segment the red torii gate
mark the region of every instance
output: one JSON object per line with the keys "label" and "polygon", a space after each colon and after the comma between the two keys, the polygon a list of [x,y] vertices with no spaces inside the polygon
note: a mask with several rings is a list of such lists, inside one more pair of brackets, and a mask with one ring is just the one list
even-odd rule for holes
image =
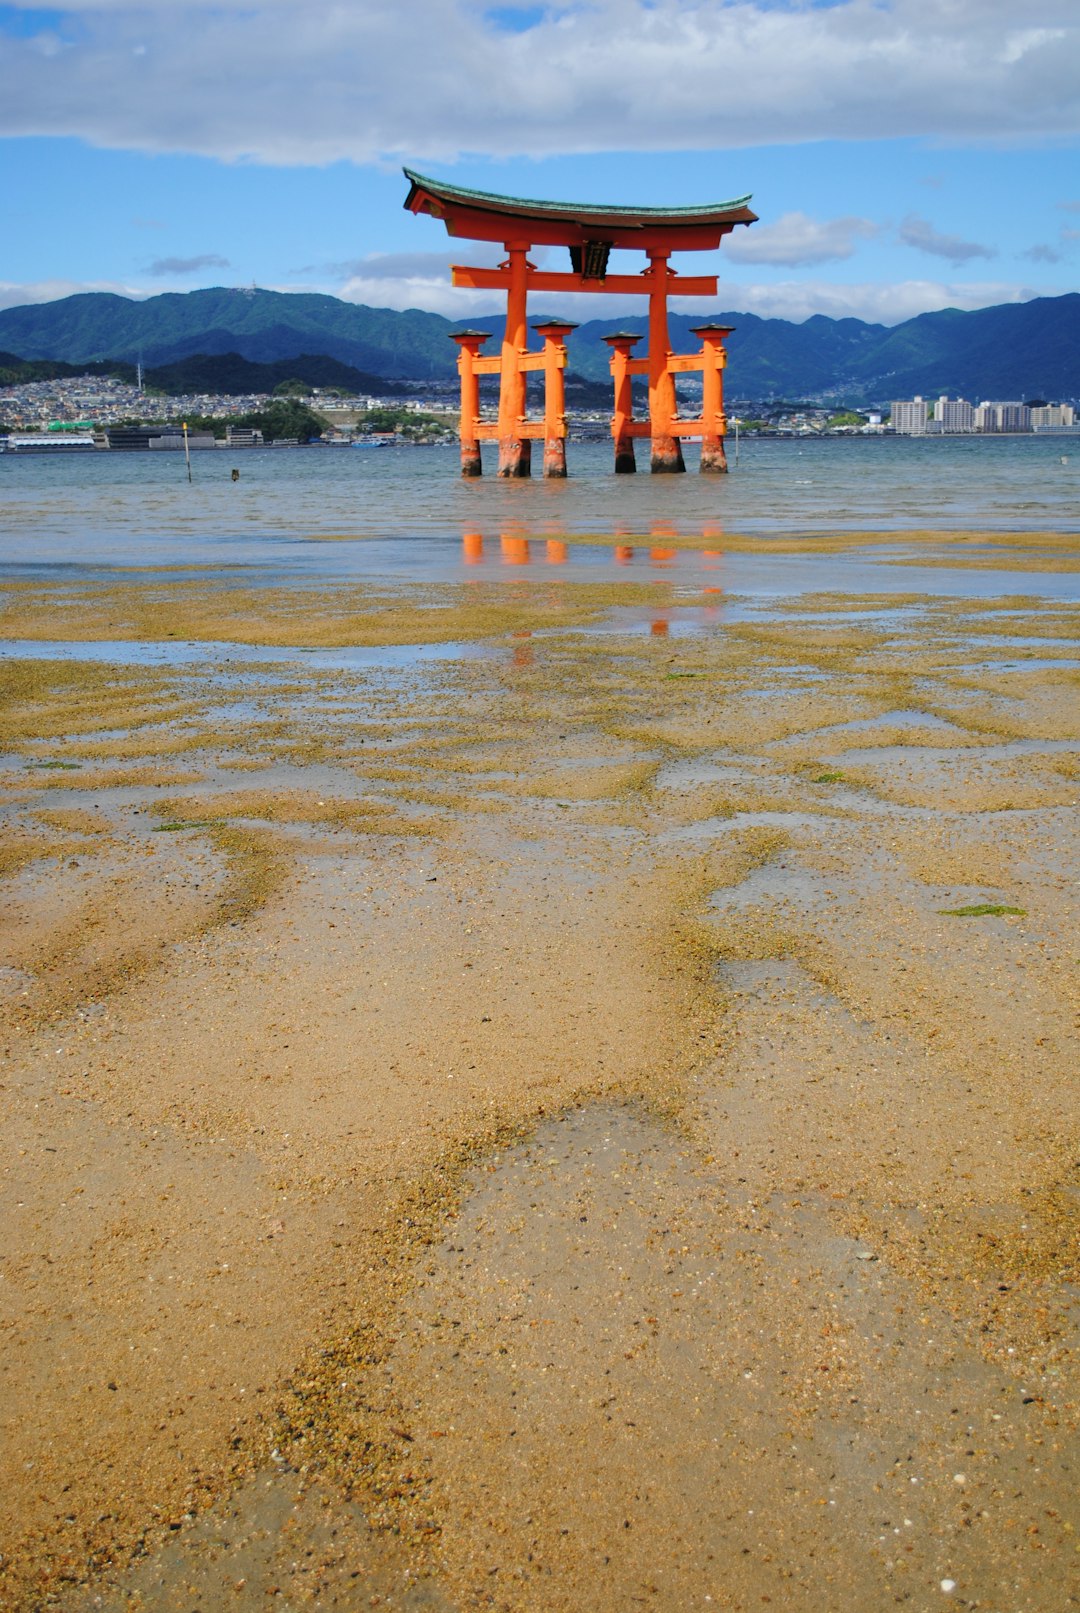
{"label": "red torii gate", "polygon": [[[576,325],[552,319],[535,327],[544,340],[543,352],[528,352],[526,303],[529,291],[605,292],[649,297],[649,348],[647,358],[631,356],[638,334],[621,331],[606,339],[613,349],[610,364],[615,384],[614,434],[617,472],[635,471],[634,438],[650,437],[652,472],[683,472],[682,437],[702,438],[701,471],[726,472],[722,378],[729,327],[705,324],[694,329],[703,341],[698,354],[678,355],[671,352],[667,313],[668,296],[716,296],[716,276],[680,277],[667,262],[675,250],[713,250],[736,225],[756,222],[746,197],[725,203],[683,208],[629,208],[524,200],[452,186],[404,169],[411,186],[404,207],[442,220],[450,236],[503,243],[508,257],[497,269],[453,265],[454,286],[507,291],[506,329],[499,357],[482,357],[480,350],[490,333],[474,330],[457,331],[461,385],[461,466],[463,476],[481,475],[480,441],[498,439],[500,477],[528,477],[531,473],[531,440],[544,438],[544,475],[566,476],[566,429],[563,373],[566,363],[565,337]],[[699,419],[678,417],[674,375],[701,370],[704,398]],[[492,373],[500,375],[499,417],[496,425],[479,420],[479,376]],[[538,270],[527,257],[535,245],[569,247],[572,272]],[[607,274],[608,258],[613,248],[644,250],[649,266],[639,275]],[[545,420],[526,419],[526,383],[530,371],[542,371],[545,379]],[[633,375],[648,375],[649,420],[633,419],[631,389]]]}

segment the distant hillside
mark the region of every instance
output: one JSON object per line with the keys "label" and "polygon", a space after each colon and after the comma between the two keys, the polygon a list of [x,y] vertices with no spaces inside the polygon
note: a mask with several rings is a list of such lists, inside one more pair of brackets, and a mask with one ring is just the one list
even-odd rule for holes
{"label": "distant hillside", "polygon": [[66,363],[58,360],[27,360],[10,353],[0,351],[0,386],[15,386],[32,382],[68,378],[90,374],[102,377],[111,377],[130,382],[135,380],[135,367],[120,362],[110,361],[91,365]]}
{"label": "distant hillside", "polygon": [[217,289],[169,293],[138,301],[107,293],[84,293],[56,301],[0,311],[0,346],[31,359],[61,359],[73,363],[119,358],[157,368],[197,354],[218,355],[233,353],[259,363],[269,363],[301,353],[326,355],[371,374],[403,378],[453,374],[455,351],[445,335],[452,325],[440,316],[414,310],[405,313],[367,308],[324,295]]}
{"label": "distant hillside", "polygon": [[[179,384],[180,362],[200,357],[194,375],[211,378],[210,359],[228,360],[228,374],[238,375],[237,361],[272,367],[277,379],[309,379],[314,384],[358,385],[353,379],[317,379],[296,367],[334,362],[364,375],[364,389],[387,391],[385,378],[419,381],[453,376],[456,353],[447,336],[455,323],[433,313],[368,308],[323,295],[215,289],[132,300],[105,293],[87,293],[53,302],[0,311],[0,346],[29,360],[61,361],[71,365],[131,363],[141,356],[149,371],[167,370],[170,388]],[[708,313],[737,327],[730,341],[729,396],[747,398],[790,397],[880,401],[922,393],[1004,398],[1080,396],[1080,293],[969,312],[950,309],[923,315],[892,328],[853,319],[812,318],[800,324],[735,312]],[[571,368],[588,381],[607,383],[609,353],[600,338],[627,317],[590,320],[569,338]],[[684,351],[696,344],[688,329],[704,316],[671,315],[673,343]],[[494,313],[480,322],[498,334],[499,320]],[[224,389],[209,378],[195,390]],[[645,302],[635,327],[645,330]]]}
{"label": "distant hillside", "polygon": [[1034,396],[1058,399],[1080,396],[1080,294],[1074,293],[1055,298],[1042,298],[1019,304],[1005,304],[971,312],[949,309],[923,314],[884,333],[873,354],[864,352],[850,373],[867,384],[885,385],[891,396],[904,398],[918,392],[926,396],[941,394],[1021,399]]}
{"label": "distant hillside", "polygon": [[406,386],[390,382],[323,354],[302,354],[267,363],[257,363],[231,352],[218,355],[199,353],[166,365],[148,367],[144,374],[147,385],[171,395],[186,395],[204,393],[235,395],[269,393],[281,382],[297,379],[312,387],[339,387],[353,394],[401,395],[409,391]]}
{"label": "distant hillside", "polygon": [[[728,342],[727,389],[735,397],[829,397],[854,401],[886,401],[920,394],[1024,399],[1035,395],[1055,399],[1080,397],[1080,293],[966,312],[950,309],[921,315],[894,327],[816,316],[801,324],[727,311],[708,316],[736,327]],[[597,378],[606,371],[607,350],[598,339],[612,328],[613,321],[591,321],[570,337],[571,362],[584,374]],[[669,319],[673,343],[679,350],[692,350],[696,342],[689,329],[702,318],[672,312]],[[630,326],[646,331],[643,318]]]}
{"label": "distant hillside", "polygon": [[[865,353],[890,334],[888,328],[852,319],[837,321],[819,315],[801,324],[731,311],[710,312],[709,319],[736,327],[727,344],[730,353],[729,388],[733,395],[760,397],[805,397],[844,383]],[[608,376],[609,351],[601,338],[617,326],[647,332],[647,312],[643,304],[640,318],[618,321],[610,319],[588,321],[569,337],[570,362],[582,373],[596,379]],[[701,345],[690,328],[703,322],[703,316],[670,312],[669,326],[674,347],[680,351],[692,351]]]}

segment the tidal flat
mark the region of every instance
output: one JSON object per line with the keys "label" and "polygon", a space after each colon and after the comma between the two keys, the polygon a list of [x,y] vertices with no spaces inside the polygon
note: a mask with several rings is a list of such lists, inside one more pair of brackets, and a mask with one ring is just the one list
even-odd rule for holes
{"label": "tidal flat", "polygon": [[[701,572],[578,581],[539,567],[481,580],[287,581],[158,573],[18,580],[0,600],[0,869],[5,1112],[0,1602],[13,1609],[382,1608],[437,1613],[776,1607],[792,1613],[956,1606],[1052,1613],[1080,1605],[1078,931],[1080,673],[1075,537],[994,535],[1007,588],[972,582],[972,544],[890,532],[895,565],[930,552],[928,577],[883,588],[873,543],[826,544],[810,588],[733,598]],[[326,666],[308,648],[444,644],[440,658]],[[168,639],[190,646],[168,665],[108,657],[100,641]],[[831,554],[870,559],[829,579]]]}

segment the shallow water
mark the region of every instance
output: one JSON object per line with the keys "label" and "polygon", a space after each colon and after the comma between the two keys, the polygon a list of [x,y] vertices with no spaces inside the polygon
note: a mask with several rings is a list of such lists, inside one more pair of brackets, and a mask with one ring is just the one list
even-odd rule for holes
{"label": "shallow water", "polygon": [[294,664],[299,660],[308,668],[330,670],[398,670],[422,661],[457,660],[484,652],[478,646],[453,643],[395,646],[344,646],[330,650],[199,641],[159,641],[125,640],[77,642],[0,639],[0,658],[7,656],[31,659],[91,661],[122,665],[177,667]]}
{"label": "shallow water", "polygon": [[[724,534],[784,535],[835,530],[901,531],[905,529],[1074,530],[1080,505],[1080,456],[1059,441],[1034,437],[997,439],[848,439],[745,442],[729,477],[614,477],[606,444],[570,444],[571,475],[566,482],[460,480],[455,449],[406,450],[383,454],[316,449],[195,455],[191,485],[174,456],[131,454],[68,455],[53,459],[0,455],[0,564],[24,567],[158,565],[262,567],[312,579],[369,575],[436,578],[505,574],[505,566],[569,564],[582,569],[702,577],[712,569],[717,583],[784,592],[821,584],[822,559],[843,572],[845,586],[864,587],[863,568],[842,556],[724,557]],[[678,535],[715,540],[716,552],[690,556],[664,550],[664,541]],[[615,553],[600,545],[562,550],[561,540],[572,533],[611,535]],[[896,585],[907,591],[923,586],[909,568]],[[981,592],[986,576],[964,580]]]}

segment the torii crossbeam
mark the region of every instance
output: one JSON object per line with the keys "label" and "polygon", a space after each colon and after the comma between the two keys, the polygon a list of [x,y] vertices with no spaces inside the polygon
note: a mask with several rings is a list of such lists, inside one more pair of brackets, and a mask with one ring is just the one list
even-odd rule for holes
{"label": "torii crossbeam", "polygon": [[[471,330],[457,331],[462,406],[460,432],[463,476],[481,475],[480,442],[498,439],[500,477],[525,477],[531,474],[531,440],[544,438],[544,475],[566,476],[566,423],[562,373],[566,363],[565,336],[576,326],[552,319],[536,327],[545,340],[543,352],[527,351],[527,293],[580,291],[649,297],[649,348],[647,358],[631,356],[639,335],[622,331],[609,338],[616,404],[612,421],[617,472],[634,471],[634,438],[650,437],[653,472],[684,471],[681,438],[702,438],[701,471],[726,472],[722,378],[728,327],[705,325],[695,328],[703,343],[698,354],[678,355],[671,351],[667,312],[668,296],[716,296],[716,276],[680,277],[668,264],[673,252],[711,250],[737,225],[756,222],[746,197],[723,203],[671,209],[599,206],[518,199],[448,185],[405,169],[410,186],[404,207],[442,220],[451,237],[502,243],[508,257],[498,268],[454,265],[451,280],[455,286],[507,291],[507,318],[500,356],[485,357],[479,352],[489,333]],[[678,417],[674,375],[697,370],[703,372],[703,412],[696,420]],[[497,425],[479,419],[479,376],[492,373],[501,376]],[[540,270],[527,259],[531,247],[566,245],[571,261],[571,272]],[[644,251],[649,265],[640,275],[607,274],[610,251],[627,248]],[[545,420],[529,421],[526,411],[526,376],[537,369],[545,376]],[[648,375],[649,420],[634,420],[631,403],[631,377]]]}

